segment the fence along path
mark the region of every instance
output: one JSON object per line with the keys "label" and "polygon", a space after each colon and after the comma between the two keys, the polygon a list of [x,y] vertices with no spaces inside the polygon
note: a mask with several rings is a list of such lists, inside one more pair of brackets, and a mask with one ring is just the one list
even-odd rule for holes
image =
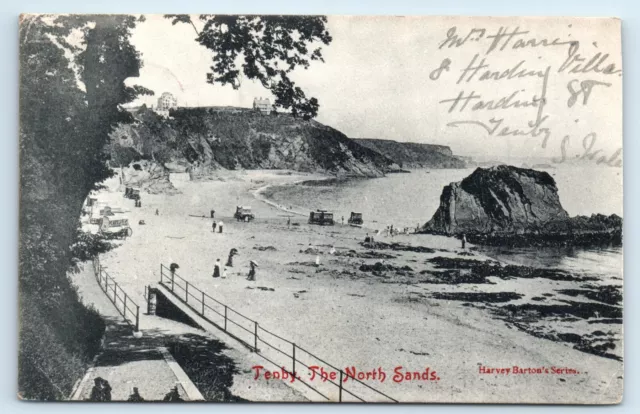
{"label": "fence along path", "polygon": [[100,266],[100,260],[96,257],[93,261],[94,274],[99,285],[103,291],[114,305],[116,309],[127,323],[137,332],[139,329],[139,323],[140,307],[131,298],[104,269]]}
{"label": "fence along path", "polygon": [[[327,362],[299,345],[280,336],[275,333],[260,326],[258,322],[244,315],[199,289],[185,279],[161,264],[160,269],[160,283],[172,292],[174,296],[180,300],[208,321],[231,336],[275,366],[279,372],[285,371],[289,378],[284,381],[291,381],[291,374],[296,373],[295,381],[299,381],[328,401],[349,402],[398,402],[397,400],[358,379],[351,376],[346,371]],[[273,368],[265,366],[264,369],[273,372]]]}

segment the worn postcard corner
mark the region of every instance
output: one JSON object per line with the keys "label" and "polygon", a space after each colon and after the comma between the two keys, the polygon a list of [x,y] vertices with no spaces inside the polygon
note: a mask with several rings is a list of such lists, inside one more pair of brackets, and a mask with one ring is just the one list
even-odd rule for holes
{"label": "worn postcard corner", "polygon": [[20,18],[20,146],[19,399],[48,401],[287,402],[620,404],[623,394],[623,197],[621,20],[617,18],[421,16],[144,15],[22,14]]}

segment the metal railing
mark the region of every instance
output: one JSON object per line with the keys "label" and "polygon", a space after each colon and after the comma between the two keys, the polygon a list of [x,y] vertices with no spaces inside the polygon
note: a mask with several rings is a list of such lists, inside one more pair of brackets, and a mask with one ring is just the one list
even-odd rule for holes
{"label": "metal railing", "polygon": [[99,285],[108,298],[114,305],[117,311],[130,326],[134,327],[135,331],[139,331],[139,323],[140,307],[131,298],[105,270],[100,267],[99,260],[94,259],[94,273]]}
{"label": "metal railing", "polygon": [[[337,398],[339,402],[347,401],[366,402],[364,393],[377,401],[382,397],[383,401],[394,402],[398,401],[358,379],[352,374],[329,363],[297,344],[261,327],[258,322],[242,314],[199,289],[185,279],[161,264],[160,269],[160,283],[168,289],[175,296],[206,320],[236,339],[248,348],[257,353],[271,363],[290,374],[327,400],[332,400],[318,385],[331,385],[337,387]],[[318,377],[313,386],[300,378],[298,369],[301,365]],[[320,380],[321,370],[329,374]],[[351,381],[352,389],[347,389],[346,385],[347,381]],[[259,344],[267,346],[260,349]]]}

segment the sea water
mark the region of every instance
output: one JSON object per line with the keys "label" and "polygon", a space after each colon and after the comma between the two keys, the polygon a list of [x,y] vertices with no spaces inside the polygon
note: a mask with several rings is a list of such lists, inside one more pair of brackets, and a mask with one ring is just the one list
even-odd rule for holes
{"label": "sea water", "polygon": [[[323,209],[333,212],[336,222],[347,221],[351,212],[362,213],[366,228],[383,229],[391,225],[401,230],[406,227],[413,229],[429,221],[439,206],[443,187],[450,183],[459,181],[472,173],[474,169],[423,169],[404,173],[390,174],[385,177],[370,179],[356,179],[335,182],[289,185],[271,189],[267,197],[279,204],[303,210]],[[570,216],[598,214],[623,216],[622,169],[585,165],[543,169],[551,175],[556,183],[561,204]],[[622,248],[618,247],[592,249],[576,248],[508,249],[482,247],[483,252],[502,262],[540,267],[555,267],[575,273],[598,275],[603,278],[622,277]]]}

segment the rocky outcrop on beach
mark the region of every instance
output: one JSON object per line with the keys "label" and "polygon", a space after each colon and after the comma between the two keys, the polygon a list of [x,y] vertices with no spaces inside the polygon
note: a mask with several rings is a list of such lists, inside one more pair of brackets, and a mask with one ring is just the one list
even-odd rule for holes
{"label": "rocky outcrop on beach", "polygon": [[121,168],[116,172],[119,176],[123,187],[134,187],[151,194],[173,194],[179,192],[169,180],[169,173],[171,170],[156,163],[143,160],[133,162],[129,165]]}
{"label": "rocky outcrop on beach", "polygon": [[205,177],[219,169],[289,169],[298,171],[327,173],[339,176],[377,177],[400,168],[394,161],[376,151],[361,145],[345,136],[341,132],[312,120],[308,121],[293,117],[289,114],[275,114],[265,115],[251,109],[224,107],[192,108],[178,108],[167,118],[158,115],[144,106],[133,113],[137,123],[117,128],[113,133],[106,151],[114,164],[127,165],[137,158],[149,159],[167,168],[186,165],[193,178]]}
{"label": "rocky outcrop on beach", "polygon": [[354,139],[354,141],[361,145],[376,151],[390,159],[403,168],[466,168],[466,162],[463,158],[455,156],[449,146],[406,142],[399,142],[391,140],[377,139]]}
{"label": "rocky outcrop on beach", "polygon": [[615,215],[608,216],[600,215],[570,217],[561,205],[555,181],[548,173],[502,165],[485,169],[479,168],[463,180],[444,187],[440,200],[440,206],[430,221],[424,225],[423,232],[449,235],[458,235],[465,234],[468,240],[474,243],[498,245],[587,245],[601,243],[621,244],[622,232],[622,219]]}

